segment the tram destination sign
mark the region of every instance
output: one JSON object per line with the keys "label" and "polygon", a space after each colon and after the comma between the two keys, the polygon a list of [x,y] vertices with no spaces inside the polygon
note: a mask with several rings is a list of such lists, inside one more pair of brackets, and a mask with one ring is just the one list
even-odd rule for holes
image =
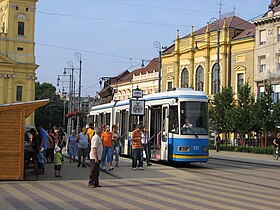
{"label": "tram destination sign", "polygon": [[135,100],[131,99],[130,102],[130,114],[133,115],[144,115],[145,113],[145,100]]}
{"label": "tram destination sign", "polygon": [[143,98],[143,90],[142,90],[138,88],[134,89],[132,91],[132,98]]}

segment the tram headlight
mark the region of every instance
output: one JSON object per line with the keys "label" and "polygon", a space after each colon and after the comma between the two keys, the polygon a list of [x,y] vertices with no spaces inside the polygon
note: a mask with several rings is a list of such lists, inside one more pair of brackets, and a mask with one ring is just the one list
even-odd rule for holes
{"label": "tram headlight", "polygon": [[202,148],[202,152],[208,152],[208,146],[203,146]]}

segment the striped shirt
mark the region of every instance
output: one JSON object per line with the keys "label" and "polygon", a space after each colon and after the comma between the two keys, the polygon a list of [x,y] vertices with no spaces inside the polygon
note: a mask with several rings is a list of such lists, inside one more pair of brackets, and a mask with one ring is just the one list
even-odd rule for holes
{"label": "striped shirt", "polygon": [[141,130],[136,129],[136,130],[133,131],[131,136],[132,148],[132,149],[141,148],[142,148],[141,139]]}

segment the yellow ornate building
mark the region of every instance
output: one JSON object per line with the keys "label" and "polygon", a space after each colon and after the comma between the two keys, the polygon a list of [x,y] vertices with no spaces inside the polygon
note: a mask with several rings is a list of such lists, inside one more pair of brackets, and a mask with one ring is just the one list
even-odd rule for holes
{"label": "yellow ornate building", "polygon": [[[35,70],[39,67],[35,63],[35,44],[34,40],[35,28],[35,18],[36,4],[37,0],[0,0],[0,104],[3,104],[17,102],[33,101],[35,98]],[[26,121],[26,125],[30,124],[34,124],[34,117],[32,114]]]}
{"label": "yellow ornate building", "polygon": [[247,82],[253,87],[254,83],[253,75],[254,37],[255,27],[252,23],[235,16],[231,16],[208,24],[204,27],[196,31],[192,30],[191,34],[181,38],[178,31],[174,44],[167,49],[162,54],[162,92],[177,87],[191,87],[197,90],[203,91],[210,97],[219,92],[224,87],[232,86],[234,91],[237,92],[237,87]]}

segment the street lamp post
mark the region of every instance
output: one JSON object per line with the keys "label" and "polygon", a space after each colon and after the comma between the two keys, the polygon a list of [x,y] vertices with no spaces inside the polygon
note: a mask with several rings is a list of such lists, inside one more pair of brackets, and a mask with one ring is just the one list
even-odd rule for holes
{"label": "street lamp post", "polygon": [[158,92],[161,92],[161,70],[162,66],[161,61],[161,43],[159,41],[155,41],[153,44],[154,48],[156,48],[157,49],[159,54],[158,65]]}
{"label": "street lamp post", "polygon": [[[70,68],[64,68],[64,70],[63,74],[66,75],[66,71],[69,70],[70,70],[70,76],[69,93],[69,98],[68,109],[68,113],[72,113],[74,111],[73,106],[73,83],[74,79],[73,75],[74,71],[73,63],[72,61],[68,61],[67,64]],[[74,121],[69,117],[67,121],[67,134],[69,134],[70,136],[72,128],[74,124]]]}
{"label": "street lamp post", "polygon": [[[74,56],[79,62],[79,84],[78,99],[78,110],[80,113],[81,103],[81,71],[82,61],[81,54],[80,52],[76,52],[74,55]],[[78,113],[77,118],[77,125],[76,130],[78,134],[80,131],[80,117]]]}

